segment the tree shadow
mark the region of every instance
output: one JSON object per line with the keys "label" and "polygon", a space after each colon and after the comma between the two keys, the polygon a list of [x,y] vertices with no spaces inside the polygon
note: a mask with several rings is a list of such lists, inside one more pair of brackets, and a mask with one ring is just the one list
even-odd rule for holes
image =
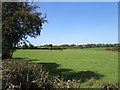
{"label": "tree shadow", "polygon": [[52,74],[61,75],[62,73],[66,73],[72,71],[72,69],[59,69],[57,68],[61,66],[60,65],[55,63],[38,63],[36,64],[41,64]]}
{"label": "tree shadow", "polygon": [[17,57],[19,58],[13,58],[11,59],[21,60],[25,60],[27,62],[32,62],[39,61],[41,60],[35,59],[23,58]]}
{"label": "tree shadow", "polygon": [[26,58],[16,57],[18,58],[13,58],[11,59],[23,60],[28,59]]}
{"label": "tree shadow", "polygon": [[[80,78],[81,82],[85,82],[85,81],[90,79],[93,78],[98,80],[104,77],[104,75],[98,73],[93,71],[83,71],[75,72],[71,69],[59,69],[60,65],[61,64],[53,63],[37,63],[39,66],[39,64],[44,66],[47,71],[51,74],[54,75],[60,75],[58,76],[65,78],[63,79],[67,81],[68,80],[73,80],[74,79],[79,80]],[[40,60],[34,59],[30,60],[32,59],[24,58],[13,58],[15,59],[24,60],[29,63],[33,63],[37,61],[41,61]],[[28,60],[25,60],[26,59]]]}
{"label": "tree shadow", "polygon": [[64,74],[65,80],[71,79],[70,80],[74,79],[78,80],[81,79],[81,82],[85,82],[85,81],[90,79],[93,78],[98,80],[102,78],[103,78],[104,75],[102,75],[98,73],[91,71],[81,71],[77,72],[72,72],[67,74],[66,72],[65,76]]}
{"label": "tree shadow", "polygon": [[74,79],[78,80],[81,79],[81,82],[85,82],[85,81],[90,79],[93,78],[98,80],[104,77],[104,75],[98,73],[93,71],[83,71],[75,72],[71,69],[61,69],[57,68],[61,66],[60,65],[55,63],[36,63],[38,64],[42,64],[51,74],[56,75],[63,76],[64,78],[64,80],[70,80]]}

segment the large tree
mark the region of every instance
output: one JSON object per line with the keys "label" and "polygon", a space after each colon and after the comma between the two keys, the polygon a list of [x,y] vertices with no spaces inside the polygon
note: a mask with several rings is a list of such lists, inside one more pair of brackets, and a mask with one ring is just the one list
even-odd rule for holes
{"label": "large tree", "polygon": [[29,36],[32,37],[36,38],[35,37],[39,36],[42,28],[43,23],[48,21],[44,19],[46,19],[46,14],[43,18],[42,15],[41,17],[42,13],[36,11],[36,8],[40,8],[38,6],[31,4],[27,2],[3,2],[2,5],[2,57],[3,59],[7,58],[11,58],[13,53],[16,49],[15,50],[16,45],[20,44],[19,42],[25,43],[27,41],[27,37]]}

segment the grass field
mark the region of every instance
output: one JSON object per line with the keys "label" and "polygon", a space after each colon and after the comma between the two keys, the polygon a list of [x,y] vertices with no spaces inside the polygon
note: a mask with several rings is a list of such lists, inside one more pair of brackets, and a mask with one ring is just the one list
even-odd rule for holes
{"label": "grass field", "polygon": [[84,48],[85,51],[86,49],[89,50],[104,50],[108,48],[113,48],[111,47],[100,47],[96,48]]}
{"label": "grass field", "polygon": [[58,75],[62,75],[66,78],[64,79],[75,79],[84,78],[85,80],[87,79],[94,78],[99,79],[105,81],[113,82],[117,82],[118,80],[118,54],[117,52],[107,51],[103,50],[103,47],[101,50],[93,49],[67,49],[62,51],[56,50],[18,50],[13,54],[13,58],[23,58],[24,60],[28,60],[33,62],[43,64],[50,72],[50,73]]}

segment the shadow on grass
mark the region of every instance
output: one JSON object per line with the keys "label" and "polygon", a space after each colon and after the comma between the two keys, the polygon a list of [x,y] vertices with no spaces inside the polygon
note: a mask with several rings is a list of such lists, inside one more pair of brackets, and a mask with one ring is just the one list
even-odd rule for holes
{"label": "shadow on grass", "polygon": [[19,58],[11,58],[13,59],[22,60],[29,61],[27,62],[32,61],[30,62],[41,61],[36,59],[35,59],[23,58],[17,57]]}
{"label": "shadow on grass", "polygon": [[81,79],[82,82],[84,82],[89,79],[93,78],[98,80],[102,78],[104,75],[102,75],[92,71],[83,71],[75,72],[71,69],[59,69],[57,68],[61,65],[54,63],[36,63],[38,64],[42,64],[51,74],[56,75],[63,76],[65,80],[67,80],[78,79],[76,80]]}
{"label": "shadow on grass", "polygon": [[[50,74],[55,75],[63,76],[64,78],[64,80],[68,80],[77,79],[75,80],[81,79],[81,82],[85,82],[85,81],[90,79],[93,78],[98,80],[104,77],[104,75],[102,75],[93,71],[83,71],[75,72],[71,69],[59,69],[60,65],[61,64],[53,63],[36,63],[38,64],[42,64],[46,69],[46,70],[50,72]],[[23,60],[28,59],[28,60],[25,61],[32,63],[31,62],[35,63],[33,62],[37,61],[41,61],[36,59],[30,60],[28,58],[15,58],[13,59],[18,59]]]}

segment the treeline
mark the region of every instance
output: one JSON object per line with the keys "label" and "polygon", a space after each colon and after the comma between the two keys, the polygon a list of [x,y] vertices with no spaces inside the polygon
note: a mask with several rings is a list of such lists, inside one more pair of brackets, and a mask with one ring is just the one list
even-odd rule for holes
{"label": "treeline", "polygon": [[27,45],[23,45],[16,48],[19,49],[41,49],[46,50],[44,49],[55,50],[59,50],[66,49],[79,48],[83,49],[84,48],[91,48],[104,47],[120,47],[120,44],[89,44],[79,45],[73,44],[69,45],[69,44],[58,45],[46,44],[48,45],[35,46],[31,44],[29,45],[25,44]]}
{"label": "treeline", "polygon": [[61,50],[62,51],[63,49],[67,49],[66,48],[58,46],[53,46],[52,44],[41,46],[35,46],[31,44],[29,45],[25,44],[25,45],[17,47],[15,48],[20,49],[35,49],[48,50]]}

